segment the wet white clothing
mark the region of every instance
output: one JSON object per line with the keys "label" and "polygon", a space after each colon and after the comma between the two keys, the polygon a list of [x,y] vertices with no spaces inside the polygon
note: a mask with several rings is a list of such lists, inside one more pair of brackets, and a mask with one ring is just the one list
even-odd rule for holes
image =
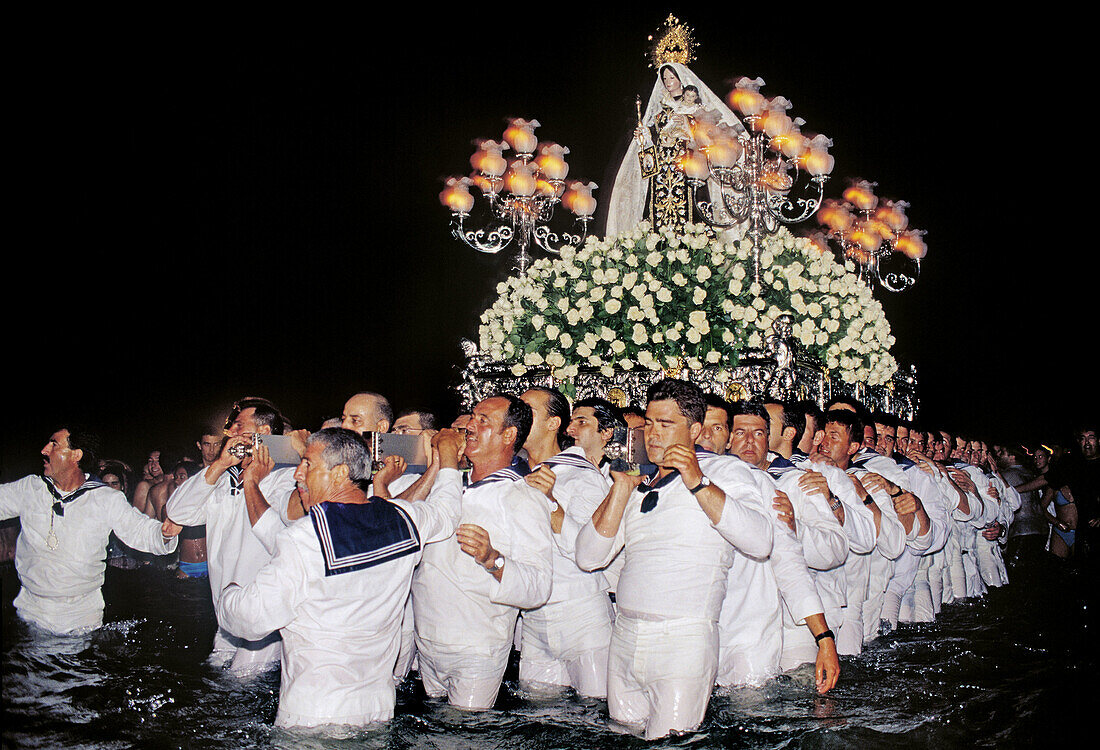
{"label": "wet white clothing", "polygon": [[[421,555],[419,550],[369,567],[327,575],[319,534],[311,517],[297,520],[276,538],[276,555],[245,587],[230,583],[219,599],[218,616],[228,629],[247,638],[258,638],[278,628],[283,638],[282,678],[276,726],[358,725],[392,718],[395,699],[393,668],[400,647],[401,623],[414,569]],[[458,518],[461,490],[458,470],[443,468],[427,500],[412,502],[396,499],[388,501],[405,512],[415,526],[420,550],[427,544],[452,535]]]}
{"label": "wet white clothing", "polygon": [[[454,535],[428,545],[413,580],[412,595],[419,665],[429,695],[438,696],[432,685],[442,685],[451,703],[465,708],[490,709],[499,687],[498,671],[502,676],[512,644],[519,610],[539,607],[549,599],[552,585],[552,546],[548,501],[544,495],[527,484],[516,470],[508,466],[468,486],[462,494],[460,524],[474,524],[488,531],[491,545],[506,559],[500,582],[471,556],[462,551]],[[461,672],[452,672],[450,664],[462,666]]]}
{"label": "wet white clothing", "polygon": [[[216,613],[222,591],[229,584],[248,585],[270,560],[275,551],[276,536],[291,522],[286,513],[289,499],[296,486],[293,466],[275,469],[259,483],[259,488],[270,507],[253,526],[250,522],[243,492],[234,469],[226,471],[212,485],[206,482],[205,472],[200,472],[186,481],[174,491],[167,502],[166,513],[171,520],[186,526],[207,525],[208,572],[212,597]],[[244,674],[269,668],[278,662],[280,647],[269,633],[249,638],[235,633],[219,620],[220,633],[215,642],[213,663],[226,662],[233,673]]]}
{"label": "wet white clothing", "polygon": [[[726,594],[719,620],[719,662],[717,678],[718,685],[758,684],[780,672],[783,622],[787,618],[794,624],[804,624],[806,617],[825,612],[822,603],[808,569],[799,539],[779,517],[773,506],[776,489],[775,479],[767,472],[752,467],[752,474],[765,501],[763,510],[772,522],[773,548],[767,560],[752,559],[737,551],[728,574]],[[789,476],[799,471],[790,464]]]}
{"label": "wet white clothing", "polygon": [[[839,626],[843,619],[842,610],[846,603],[846,593],[842,567],[848,555],[848,539],[838,520],[828,506],[828,499],[818,493],[806,493],[799,485],[799,479],[805,472],[771,454],[769,472],[776,479],[778,488],[788,495],[795,512],[796,535],[801,545],[805,562],[821,603],[828,627]],[[818,650],[817,642],[805,624],[805,617],[796,619],[784,596],[782,650],[779,667],[784,671],[815,660]]]}
{"label": "wet white clothing", "polygon": [[101,591],[105,575],[107,545],[112,531],[125,544],[137,550],[154,554],[168,554],[176,549],[177,539],[164,540],[161,533],[161,523],[133,508],[122,493],[87,477],[84,485],[71,493],[61,493],[64,514],[59,515],[53,510],[56,500],[46,483],[51,480],[32,475],[10,483],[0,484],[0,519],[19,518],[21,526],[17,541],[14,563],[22,586],[13,604],[21,618],[56,634],[75,634],[97,628],[102,624],[104,604]]}
{"label": "wet white clothing", "polygon": [[[548,602],[540,608],[523,612],[522,643],[520,665],[520,682],[539,682],[571,686],[584,696],[603,698],[606,694],[606,655],[611,633],[612,610],[604,589],[604,580],[601,573],[581,570],[575,560],[576,537],[607,495],[610,485],[598,468],[589,461],[580,447],[572,447],[544,462],[555,474],[552,496],[565,513],[560,533],[553,534],[553,584]],[[576,684],[568,679],[574,673],[584,684]]]}
{"label": "wet white clothing", "polygon": [[644,728],[646,738],[660,737],[672,730],[692,731],[702,720],[717,669],[717,623],[725,595],[728,572],[736,553],[763,560],[773,551],[773,524],[766,512],[758,471],[737,458],[698,451],[697,456],[703,475],[727,495],[718,523],[713,523],[676,472],[651,485],[642,484],[632,492],[615,536],[602,537],[591,521],[578,533],[576,552],[578,565],[587,570],[601,569],[621,551],[625,558],[617,589],[617,612],[609,656],[608,681],[608,706],[612,719]]}

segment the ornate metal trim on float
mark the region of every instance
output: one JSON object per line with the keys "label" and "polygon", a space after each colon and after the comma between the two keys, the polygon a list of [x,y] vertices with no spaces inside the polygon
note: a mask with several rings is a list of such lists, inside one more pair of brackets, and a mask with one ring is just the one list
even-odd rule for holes
{"label": "ornate metal trim on float", "polygon": [[[546,249],[557,257],[527,259],[527,242],[521,242],[519,272],[497,286],[498,299],[482,314],[478,342],[462,341],[467,363],[456,390],[467,407],[496,391],[519,393],[533,385],[550,385],[578,398],[597,394],[620,405],[643,404],[647,387],[661,377],[681,377],[729,399],[765,397],[823,402],[838,394],[853,395],[869,406],[913,419],[920,409],[915,367],[901,374],[889,348],[895,343],[880,303],[873,297],[871,284],[897,292],[915,283],[925,249],[920,231],[908,229],[904,203],[867,198],[869,183],[856,182],[843,194],[847,204],[822,200],[825,180],[833,165],[828,138],[802,135],[801,122],[785,115],[790,103],[781,96],[768,101],[758,92],[762,81],[741,79],[728,100],[745,115],[749,130],[686,66],[695,50],[690,31],[670,15],[666,33],[652,48],[659,78],[643,117],[639,100],[639,128],[612,188],[607,237],[584,236],[595,205],[589,183],[578,211],[575,197],[568,201],[586,230]],[[474,200],[467,188],[478,186],[502,222],[512,222],[520,234],[537,236],[536,229],[498,211],[501,174],[530,173],[531,154],[538,148],[528,126],[529,143],[515,149],[522,156],[507,166],[498,143],[483,142],[471,162],[477,171],[469,178],[450,178],[440,200],[452,210],[454,227],[461,228]],[[829,236],[796,237],[786,227],[814,216],[822,208]],[[916,272],[899,275],[880,273],[880,262],[894,252],[916,261]],[[554,202],[565,184],[558,180],[532,192]],[[787,195],[798,183],[809,187],[810,197],[791,199]],[[674,195],[686,204],[681,212],[663,205]],[[558,167],[550,163],[536,171],[550,178]],[[677,181],[688,189],[673,193],[665,188]],[[842,250],[835,256],[826,240],[837,240]],[[456,228],[455,236],[484,251]],[[494,253],[508,243],[506,238],[489,249]]]}

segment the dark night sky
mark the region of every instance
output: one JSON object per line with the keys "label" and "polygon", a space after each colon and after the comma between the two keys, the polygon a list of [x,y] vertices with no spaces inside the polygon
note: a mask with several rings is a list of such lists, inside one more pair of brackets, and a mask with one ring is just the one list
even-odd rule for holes
{"label": "dark night sky", "polygon": [[37,469],[37,452],[57,420],[75,418],[93,422],[107,439],[108,453],[135,461],[154,444],[186,445],[204,418],[243,394],[267,395],[304,427],[338,413],[347,394],[366,388],[385,392],[397,407],[424,405],[451,417],[459,336],[476,337],[476,322],[508,262],[474,253],[452,239],[437,195],[447,174],[466,172],[475,137],[499,138],[506,116],[537,117],[540,137],[570,146],[571,177],[594,179],[604,200],[632,125],[634,96],[647,96],[654,80],[645,57],[646,40],[671,10],[695,28],[700,47],[693,68],[720,96],[739,75],[764,77],[766,95],[786,95],[809,130],[832,137],[837,165],[827,195],[836,197],[851,176],[877,181],[880,195],[909,201],[912,225],[928,230],[929,257],[917,288],[884,300],[901,360],[919,364],[925,418],[1006,439],[1057,439],[1067,410],[1081,400],[1094,402],[1097,253],[1078,222],[1054,213],[1061,189],[1087,194],[1092,169],[1054,112],[1075,107],[1074,70],[1035,19],[1008,31],[923,17],[830,14],[824,21],[634,3],[629,18],[596,6],[581,12],[478,11],[473,22],[449,12],[400,11],[395,18],[284,19],[278,34],[213,20],[143,19],[140,36],[122,32],[136,21],[98,17],[49,35],[13,77],[19,137],[12,144],[16,173],[9,257],[29,257],[30,265],[11,264],[4,301],[14,429],[4,430],[2,480]]}

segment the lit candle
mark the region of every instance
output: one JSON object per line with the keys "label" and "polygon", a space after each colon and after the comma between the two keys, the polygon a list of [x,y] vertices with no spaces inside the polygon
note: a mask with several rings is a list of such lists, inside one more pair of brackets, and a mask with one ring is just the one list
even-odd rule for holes
{"label": "lit candle", "polygon": [[751,79],[743,77],[736,82],[734,90],[729,94],[728,99],[731,106],[746,116],[754,116],[760,114],[766,103],[765,97],[759,92],[759,88],[765,84],[761,78]]}
{"label": "lit candle", "polygon": [[854,183],[843,192],[843,198],[860,210],[869,211],[873,210],[877,204],[878,199],[871,190],[875,183],[869,183],[865,179]]}
{"label": "lit candle", "polygon": [[507,167],[507,163],[501,152],[509,147],[507,143],[499,143],[489,140],[478,141],[478,149],[470,158],[471,166],[476,170],[490,177],[498,177],[502,175]]}
{"label": "lit candle", "polygon": [[504,132],[504,139],[518,154],[529,154],[534,152],[538,143],[533,131],[541,124],[536,120],[525,120],[521,118],[515,118],[510,121],[509,127]]}
{"label": "lit candle", "polygon": [[742,146],[738,141],[734,140],[723,139],[713,143],[704,149],[707,157],[712,167],[717,167],[728,168],[734,166],[740,158],[742,151]]}
{"label": "lit candle", "polygon": [[917,260],[924,258],[927,252],[927,246],[922,237],[925,231],[912,229],[901,234],[895,242],[895,248],[908,257]]}
{"label": "lit candle", "polygon": [[568,174],[569,168],[563,157],[569,152],[569,148],[553,143],[548,143],[539,146],[539,155],[536,159],[536,163],[542,173],[547,179],[556,180],[564,180]]}
{"label": "lit candle", "polygon": [[474,198],[469,192],[468,187],[471,181],[467,178],[450,177],[445,182],[446,187],[439,195],[442,204],[457,213],[467,213],[473,208]]}
{"label": "lit candle", "polygon": [[821,176],[830,174],[835,165],[835,158],[822,149],[810,148],[799,158],[800,167],[813,176]]}
{"label": "lit candle", "polygon": [[532,166],[519,160],[514,160],[504,177],[504,188],[517,197],[528,197],[534,194],[536,187],[536,179],[534,175]]}
{"label": "lit candle", "polygon": [[833,199],[828,199],[823,202],[817,214],[818,221],[835,232],[843,233],[848,231],[852,226],[854,218],[846,206]]}
{"label": "lit candle", "polygon": [[594,214],[596,206],[596,201],[591,192],[598,187],[593,182],[585,183],[575,181],[571,182],[563,198],[563,203],[567,209],[579,217],[587,217]]}
{"label": "lit candle", "polygon": [[689,178],[699,180],[705,180],[709,177],[710,171],[706,156],[701,152],[689,149],[680,162],[680,168]]}

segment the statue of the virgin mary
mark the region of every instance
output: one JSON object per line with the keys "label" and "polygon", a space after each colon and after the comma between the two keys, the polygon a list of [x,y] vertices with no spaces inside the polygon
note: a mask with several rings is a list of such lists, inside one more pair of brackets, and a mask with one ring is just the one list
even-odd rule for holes
{"label": "statue of the virgin mary", "polygon": [[678,229],[696,220],[693,190],[679,164],[687,150],[698,147],[692,132],[702,123],[740,133],[745,127],[723,101],[686,66],[692,58],[690,36],[685,37],[684,27],[671,17],[667,23],[671,30],[654,46],[653,59],[658,68],[657,80],[643,113],[639,104],[639,124],[618,171],[610,194],[606,233],[610,236],[633,228],[639,221],[648,220],[655,227],[670,226]]}

